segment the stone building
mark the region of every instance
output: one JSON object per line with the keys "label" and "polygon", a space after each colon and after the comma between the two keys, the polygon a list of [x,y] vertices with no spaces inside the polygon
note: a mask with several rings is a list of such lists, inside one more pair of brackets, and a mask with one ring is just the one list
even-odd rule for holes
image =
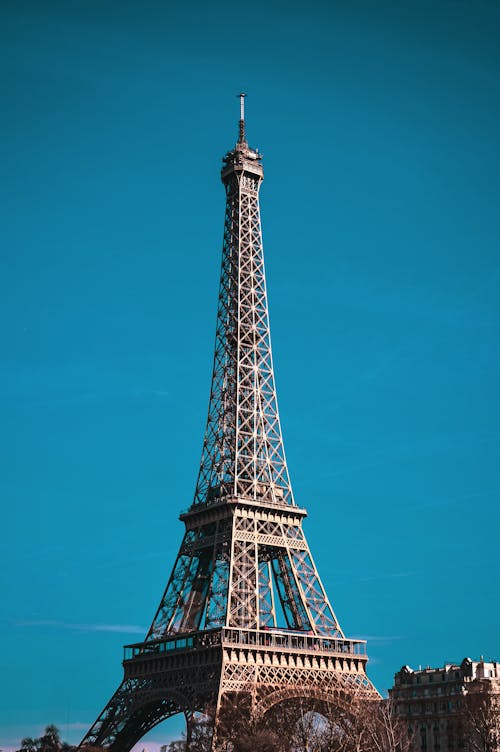
{"label": "stone building", "polygon": [[[441,668],[429,668],[414,670],[405,665],[395,676],[395,682],[389,694],[394,706],[394,712],[407,722],[409,732],[413,739],[413,752],[459,752],[470,747],[470,720],[467,713],[468,704],[466,698],[476,694],[487,695],[500,693],[500,662],[474,661],[466,657],[460,665],[448,663]],[[498,749],[498,725],[493,733],[494,744],[478,745],[487,749]]]}

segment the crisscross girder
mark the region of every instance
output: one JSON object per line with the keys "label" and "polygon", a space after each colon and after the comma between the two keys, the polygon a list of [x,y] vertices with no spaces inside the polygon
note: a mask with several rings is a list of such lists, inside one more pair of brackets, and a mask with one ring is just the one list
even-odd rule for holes
{"label": "crisscross girder", "polygon": [[226,205],[213,372],[207,423],[194,503],[202,504],[225,494],[280,503],[294,504],[283,444],[274,378],[259,205],[259,191],[263,176],[260,156],[244,143],[238,143],[233,151],[226,155],[222,177],[226,190]]}

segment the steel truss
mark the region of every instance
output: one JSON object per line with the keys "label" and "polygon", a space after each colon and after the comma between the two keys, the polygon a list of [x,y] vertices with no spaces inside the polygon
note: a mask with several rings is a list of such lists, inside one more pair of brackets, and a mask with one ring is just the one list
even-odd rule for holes
{"label": "steel truss", "polygon": [[368,697],[379,697],[366,675],[364,642],[346,639],[325,593],[301,526],[307,512],[295,505],[284,451],[274,378],[258,194],[263,179],[262,156],[246,142],[242,99],[239,141],[223,159],[222,180],[227,191],[212,384],[200,468],[192,507],[180,516],[186,530],[169,582],[144,642],[126,649],[124,680],[83,740],[82,745],[101,745],[125,752],[152,727],[174,713],[185,712],[188,722],[194,712],[210,705],[218,709],[227,693],[250,692],[255,713],[264,712],[277,702],[294,697],[338,698],[362,693]]}

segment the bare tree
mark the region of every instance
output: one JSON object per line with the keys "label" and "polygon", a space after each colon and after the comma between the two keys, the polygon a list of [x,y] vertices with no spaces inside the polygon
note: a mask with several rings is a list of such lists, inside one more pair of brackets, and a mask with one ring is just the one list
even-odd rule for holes
{"label": "bare tree", "polygon": [[[214,748],[219,752],[410,752],[413,738],[409,735],[406,723],[395,714],[392,701],[362,701],[352,698],[351,703],[316,703],[311,699],[296,699],[281,703],[262,716],[252,713],[252,701],[250,693],[241,692],[225,696],[217,721],[217,731]],[[213,713],[193,721],[190,741],[174,742],[169,746],[169,752],[212,752]],[[493,752],[492,748],[471,750],[470,752]]]}
{"label": "bare tree", "polygon": [[361,716],[357,714],[355,705],[330,703],[309,698],[303,698],[285,702],[274,708],[265,716],[266,725],[277,734],[280,741],[278,748],[284,752],[366,752],[362,744],[364,732],[359,723]]}
{"label": "bare tree", "polygon": [[270,718],[259,716],[253,712],[251,693],[240,692],[232,695],[226,695],[217,720],[217,739],[216,748],[218,752],[275,752],[287,752],[289,748],[282,735],[277,732],[276,723],[271,722]]}
{"label": "bare tree", "polygon": [[462,725],[466,746],[470,752],[500,752],[500,687],[493,687],[494,691],[486,691],[482,685],[474,688],[463,697],[461,707]]}
{"label": "bare tree", "polygon": [[395,703],[390,699],[380,701],[365,703],[360,710],[363,719],[362,723],[365,729],[367,749],[371,752],[410,752],[413,742],[413,734],[408,731],[407,723],[396,714]]}
{"label": "bare tree", "polygon": [[186,741],[184,738],[183,740],[179,740],[170,742],[167,748],[167,752],[186,752]]}
{"label": "bare tree", "polygon": [[188,726],[187,733],[182,733],[182,739],[170,742],[167,748],[167,752],[211,752],[212,747],[213,725],[213,715],[208,711],[205,713],[201,713],[195,715],[187,721]]}

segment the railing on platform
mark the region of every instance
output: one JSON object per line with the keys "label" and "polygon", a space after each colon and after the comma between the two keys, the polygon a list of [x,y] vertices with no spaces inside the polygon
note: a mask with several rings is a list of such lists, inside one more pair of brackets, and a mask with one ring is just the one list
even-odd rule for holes
{"label": "railing on platform", "polygon": [[234,496],[229,492],[225,492],[218,495],[209,496],[205,501],[198,503],[194,503],[180,512],[180,519],[218,507],[237,504],[245,504],[253,506],[265,507],[269,511],[275,510],[285,512],[303,517],[307,516],[307,511],[303,508],[291,503],[284,501],[279,495],[273,499],[269,498],[270,489],[267,489],[268,493],[260,496],[256,499],[252,497],[238,496]]}
{"label": "railing on platform", "polygon": [[163,639],[124,646],[124,660],[130,660],[139,656],[144,656],[205,648],[217,645],[232,645],[239,647],[257,647],[267,649],[274,649],[298,652],[316,652],[340,655],[347,657],[366,657],[366,641],[320,636],[309,633],[291,630],[268,629],[256,630],[224,627],[211,630],[202,631],[186,634],[171,635]]}
{"label": "railing on platform", "polygon": [[351,640],[343,638],[334,638],[296,631],[275,629],[253,630],[233,628],[222,628],[222,640],[224,644],[233,644],[241,646],[256,646],[276,648],[297,651],[308,651],[332,653],[359,656],[366,656],[366,641],[360,640]]}
{"label": "railing on platform", "polygon": [[145,655],[167,653],[174,651],[197,649],[220,644],[221,642],[220,636],[221,630],[216,629],[181,635],[172,635],[163,639],[128,645],[124,647],[124,660],[129,660],[140,655]]}

